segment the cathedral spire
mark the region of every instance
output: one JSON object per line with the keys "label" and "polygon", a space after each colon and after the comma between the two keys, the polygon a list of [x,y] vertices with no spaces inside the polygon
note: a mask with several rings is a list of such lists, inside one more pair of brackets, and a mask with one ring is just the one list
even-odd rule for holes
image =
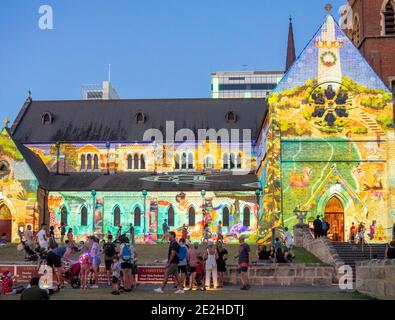
{"label": "cathedral spire", "polygon": [[293,30],[292,17],[290,17],[289,22],[288,44],[287,47],[286,67],[286,72],[292,64],[293,64],[296,59],[295,47]]}

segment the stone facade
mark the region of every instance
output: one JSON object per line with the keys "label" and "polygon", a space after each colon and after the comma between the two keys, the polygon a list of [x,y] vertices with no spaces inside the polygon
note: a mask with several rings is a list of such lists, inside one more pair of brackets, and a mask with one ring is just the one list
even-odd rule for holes
{"label": "stone facade", "polygon": [[[331,241],[324,237],[318,239],[314,239],[311,234],[309,230],[308,225],[302,224],[297,224],[294,228],[294,237],[296,246],[302,247],[314,255],[318,258],[325,263],[335,267],[336,270],[338,270],[340,266],[344,265],[344,263],[336,251]],[[336,271],[334,280],[340,278]]]}
{"label": "stone facade", "polygon": [[356,265],[356,289],[360,292],[371,296],[380,299],[391,300],[395,300],[395,260],[373,260],[360,262]]}
{"label": "stone facade", "polygon": [[[249,273],[250,283],[255,285],[278,286],[329,286],[333,284],[334,274],[334,268],[331,266],[323,264],[270,264],[272,265],[254,266],[249,269]],[[224,278],[225,283],[233,285],[239,285],[241,284],[239,271],[237,267],[232,266],[228,268]]]}

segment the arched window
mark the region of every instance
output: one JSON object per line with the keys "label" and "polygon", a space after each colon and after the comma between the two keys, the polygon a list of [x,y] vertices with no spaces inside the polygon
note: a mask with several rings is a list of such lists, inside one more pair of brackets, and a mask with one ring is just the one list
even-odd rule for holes
{"label": "arched window", "polygon": [[138,112],[136,115],[136,123],[141,124],[145,122],[145,117],[143,112]]}
{"label": "arched window", "polygon": [[391,2],[391,0],[388,0],[388,1],[385,7],[384,14],[384,19],[385,35],[394,35],[395,33],[395,15],[394,8]]}
{"label": "arched window", "polygon": [[224,153],[223,158],[223,169],[229,169],[229,155],[228,153]]}
{"label": "arched window", "polygon": [[134,170],[138,170],[139,168],[139,158],[138,154],[135,154],[134,157]]}
{"label": "arched window", "polygon": [[94,170],[99,170],[99,158],[97,154],[94,155],[93,164],[94,162],[93,167]]}
{"label": "arched window", "polygon": [[241,154],[239,153],[236,158],[236,163],[237,169],[241,169],[242,167],[242,165],[241,160],[242,162]]}
{"label": "arched window", "polygon": [[230,223],[229,222],[229,218],[230,214],[229,209],[227,206],[225,206],[222,213],[222,218],[223,226],[225,227],[229,227]]}
{"label": "arched window", "polygon": [[89,154],[87,156],[87,170],[92,170],[92,156],[93,155]]}
{"label": "arched window", "polygon": [[62,206],[61,209],[61,224],[68,225],[68,215],[67,208],[64,206]]}
{"label": "arched window", "polygon": [[145,156],[142,154],[141,153],[140,160],[140,168],[143,170],[147,169],[146,168],[145,160]]}
{"label": "arched window", "polygon": [[121,223],[121,211],[119,207],[120,206],[116,206],[113,211],[114,218],[113,222],[114,226],[118,227]]}
{"label": "arched window", "polygon": [[358,45],[360,42],[361,37],[360,36],[360,24],[359,17],[357,15],[354,17],[353,26],[353,30],[352,39],[355,44]]}
{"label": "arched window", "polygon": [[175,214],[174,209],[171,205],[168,209],[168,225],[174,227],[175,223]]}
{"label": "arched window", "polygon": [[183,153],[181,159],[181,168],[183,169],[187,169],[187,154],[185,153]]}
{"label": "arched window", "polygon": [[127,168],[128,170],[132,170],[133,166],[132,168],[133,163],[133,159],[131,154],[128,154],[127,159]]}
{"label": "arched window", "polygon": [[180,157],[178,153],[175,157],[175,170],[179,170],[180,168]]}
{"label": "arched window", "polygon": [[206,156],[204,164],[205,169],[214,169],[214,161],[212,157],[210,156]]}
{"label": "arched window", "polygon": [[236,116],[234,112],[233,111],[229,111],[226,115],[225,117],[227,122],[236,122]]}
{"label": "arched window", "polygon": [[192,153],[189,153],[188,156],[188,169],[193,169],[194,167],[194,158]]}
{"label": "arched window", "polygon": [[85,154],[82,154],[81,157],[81,170],[85,170],[86,168],[86,158]]}
{"label": "arched window", "polygon": [[231,153],[230,156],[230,169],[234,169],[236,164],[235,157],[234,153]]}
{"label": "arched window", "polygon": [[81,226],[87,226],[88,224],[88,211],[86,207],[85,206],[83,207],[82,208],[80,213],[81,217],[80,222]]}
{"label": "arched window", "polygon": [[134,210],[134,226],[141,226],[141,211],[140,207],[136,207]]}
{"label": "arched window", "polygon": [[243,226],[248,227],[250,227],[250,209],[249,207],[245,207],[243,211]]}
{"label": "arched window", "polygon": [[53,118],[51,114],[52,113],[46,112],[42,115],[42,124],[44,125],[48,125],[52,124],[53,120]]}
{"label": "arched window", "polygon": [[188,225],[190,226],[194,226],[196,225],[195,218],[196,215],[195,210],[193,206],[192,206],[189,208],[188,215],[189,220]]}

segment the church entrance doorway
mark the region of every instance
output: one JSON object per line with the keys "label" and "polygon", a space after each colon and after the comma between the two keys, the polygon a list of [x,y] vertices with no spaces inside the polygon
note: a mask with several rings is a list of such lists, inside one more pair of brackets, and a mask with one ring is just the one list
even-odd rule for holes
{"label": "church entrance doorway", "polygon": [[328,202],[326,206],[325,211],[324,218],[325,216],[326,221],[329,225],[328,236],[329,239],[336,242],[344,242],[344,209],[342,204],[337,197],[332,197]]}

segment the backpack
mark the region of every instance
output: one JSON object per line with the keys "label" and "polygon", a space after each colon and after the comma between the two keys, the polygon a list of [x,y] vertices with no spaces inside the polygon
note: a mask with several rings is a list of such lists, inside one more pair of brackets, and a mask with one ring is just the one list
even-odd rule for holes
{"label": "backpack", "polygon": [[124,262],[131,263],[132,257],[131,249],[130,249],[129,245],[125,244],[122,249],[121,253],[121,257]]}
{"label": "backpack", "polygon": [[114,256],[116,252],[115,251],[115,246],[111,243],[105,243],[104,247],[105,255],[108,257],[112,257]]}
{"label": "backpack", "polygon": [[186,258],[187,252],[187,248],[185,247],[180,246],[179,250],[177,254],[178,258],[180,262],[185,260]]}

